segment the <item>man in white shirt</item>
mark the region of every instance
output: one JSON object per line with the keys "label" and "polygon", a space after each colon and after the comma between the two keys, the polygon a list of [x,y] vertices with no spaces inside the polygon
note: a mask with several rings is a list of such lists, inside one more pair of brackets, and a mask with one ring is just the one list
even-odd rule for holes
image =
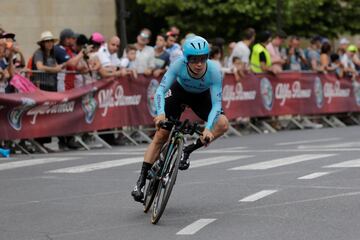
{"label": "man in white shirt", "polygon": [[119,37],[115,36],[112,36],[107,43],[100,47],[100,48],[97,53],[97,56],[100,62],[101,66],[99,72],[102,78],[103,77],[117,77],[126,75],[126,71],[122,68],[120,68],[121,62],[118,56],[117,55],[118,50],[120,46],[120,41]]}
{"label": "man in white shirt", "polygon": [[279,48],[282,44],[284,40],[285,40],[287,36],[285,32],[281,30],[279,30],[275,35],[271,42],[266,46],[266,47],[270,54],[272,66],[271,66],[275,73],[277,73],[282,72],[283,68],[283,66],[286,62],[286,60],[282,58]]}
{"label": "man in white shirt", "polygon": [[229,67],[232,68],[232,61],[234,57],[238,57],[241,60],[243,69],[245,70],[248,69],[249,65],[250,55],[250,50],[249,46],[252,44],[255,39],[255,31],[253,28],[249,28],[244,31],[244,35],[243,40],[238,42],[233,50],[231,55],[229,59]]}

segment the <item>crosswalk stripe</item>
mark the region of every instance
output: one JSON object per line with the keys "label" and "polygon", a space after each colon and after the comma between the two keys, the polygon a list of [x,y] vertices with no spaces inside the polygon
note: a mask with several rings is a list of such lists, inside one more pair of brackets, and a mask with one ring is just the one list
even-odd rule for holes
{"label": "crosswalk stripe", "polygon": [[263,190],[261,191],[244,198],[238,201],[241,202],[253,202],[270,195],[278,191],[279,190]]}
{"label": "crosswalk stripe", "polygon": [[273,160],[256,163],[237,167],[231,168],[227,170],[264,170],[273,168],[292,164],[321,158],[331,157],[337,154],[302,154],[304,155],[299,155],[288,157]]}
{"label": "crosswalk stripe", "polygon": [[326,175],[330,174],[330,172],[317,172],[310,174],[297,178],[297,179],[302,180],[308,180],[313,179]]}
{"label": "crosswalk stripe", "polygon": [[24,167],[39,165],[49,163],[60,162],[73,160],[80,159],[76,157],[63,157],[61,158],[48,158],[32,159],[20,161],[4,163],[0,164],[0,171],[2,170],[6,170]]}
{"label": "crosswalk stripe", "polygon": [[252,155],[248,155],[238,156],[230,155],[228,156],[214,157],[191,161],[190,168],[195,168],[222,163],[238,160],[246,158],[254,157]]}
{"label": "crosswalk stripe", "polygon": [[351,160],[338,163],[326,166],[323,167],[327,168],[351,168],[360,167],[360,159],[353,159],[355,160]]}
{"label": "crosswalk stripe", "polygon": [[143,161],[143,157],[137,157],[135,158],[127,158],[118,160],[114,160],[96,163],[83,165],[59,169],[48,171],[48,173],[79,173],[90,172],[92,171],[105,169],[122,166],[131,164]]}
{"label": "crosswalk stripe", "polygon": [[175,234],[178,235],[192,235],[199,231],[199,230],[203,228],[207,225],[215,221],[217,219],[200,219],[187,226]]}

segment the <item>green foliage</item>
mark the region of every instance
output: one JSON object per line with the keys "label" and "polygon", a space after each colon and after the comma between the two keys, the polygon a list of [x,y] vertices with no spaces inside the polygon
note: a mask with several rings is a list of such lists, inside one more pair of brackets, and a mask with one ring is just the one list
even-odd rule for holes
{"label": "green foliage", "polygon": [[[214,37],[221,36],[229,40],[237,40],[242,30],[248,27],[253,27],[258,31],[266,29],[276,30],[277,22],[277,0],[226,0],[137,0],[137,3],[145,7],[146,13],[151,14],[157,17],[163,17],[166,21],[168,25],[177,25],[182,29],[183,33],[192,32],[208,37]],[[345,32],[354,33],[360,33],[360,24],[358,20],[360,11],[360,0],[282,0],[282,25],[284,30],[289,34],[296,34],[302,36],[310,36],[316,34],[320,34],[331,38]]]}

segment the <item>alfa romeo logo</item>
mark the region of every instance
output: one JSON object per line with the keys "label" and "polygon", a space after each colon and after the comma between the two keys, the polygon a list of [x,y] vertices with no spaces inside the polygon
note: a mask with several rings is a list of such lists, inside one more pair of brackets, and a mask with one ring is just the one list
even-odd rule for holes
{"label": "alfa romeo logo", "polygon": [[152,79],[149,84],[148,88],[147,89],[147,103],[149,111],[149,112],[153,118],[154,117],[156,116],[156,109],[154,101],[155,94],[157,89],[159,85],[159,83],[156,79]]}
{"label": "alfa romeo logo", "polygon": [[260,83],[262,100],[263,104],[266,109],[270,111],[272,109],[273,105],[273,90],[272,86],[270,82],[267,78],[262,78]]}
{"label": "alfa romeo logo", "polygon": [[25,112],[33,107],[36,103],[33,99],[29,98],[21,98],[22,104],[14,108],[9,112],[8,113],[7,117],[10,125],[13,128],[18,131],[20,131],[22,127],[22,117]]}
{"label": "alfa romeo logo", "polygon": [[82,97],[82,108],[85,114],[85,119],[86,123],[91,124],[95,116],[95,114],[97,107],[97,103],[95,98],[94,97],[94,96],[96,89],[94,89],[89,93],[87,94]]}
{"label": "alfa romeo logo", "polygon": [[320,78],[318,77],[315,78],[314,89],[316,100],[316,104],[318,108],[322,108],[324,101],[324,96],[322,83]]}

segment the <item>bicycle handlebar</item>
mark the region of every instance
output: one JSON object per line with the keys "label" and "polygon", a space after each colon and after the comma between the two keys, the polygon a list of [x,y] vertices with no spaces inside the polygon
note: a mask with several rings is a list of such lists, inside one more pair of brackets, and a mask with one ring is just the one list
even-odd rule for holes
{"label": "bicycle handlebar", "polygon": [[202,135],[202,131],[200,126],[199,126],[197,122],[191,123],[190,123],[189,119],[183,120],[185,121],[181,121],[174,119],[168,119],[170,120],[162,121],[158,124],[159,127],[164,129],[167,130],[171,130],[171,128],[175,125],[177,131],[179,131],[185,134],[193,135],[195,133],[199,135]]}

